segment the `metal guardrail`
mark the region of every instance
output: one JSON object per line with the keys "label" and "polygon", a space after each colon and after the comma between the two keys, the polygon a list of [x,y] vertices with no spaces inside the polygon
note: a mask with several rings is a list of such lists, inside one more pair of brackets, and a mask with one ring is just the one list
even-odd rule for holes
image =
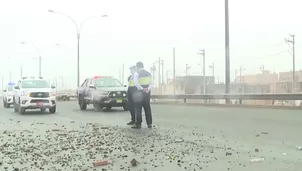
{"label": "metal guardrail", "polygon": [[286,94],[217,94],[193,95],[189,94],[185,95],[151,95],[151,98],[154,99],[183,99],[185,103],[187,99],[198,99],[205,100],[218,99],[222,100],[223,99],[238,100],[242,101],[243,100],[302,100],[302,94],[295,93],[295,94],[288,93]]}

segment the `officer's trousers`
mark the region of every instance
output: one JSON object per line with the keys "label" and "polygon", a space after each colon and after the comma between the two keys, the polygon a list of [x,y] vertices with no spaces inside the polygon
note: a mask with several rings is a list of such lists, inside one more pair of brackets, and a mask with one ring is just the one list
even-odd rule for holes
{"label": "officer's trousers", "polygon": [[133,100],[133,92],[135,91],[131,90],[128,90],[128,94],[127,92],[128,96],[128,101],[129,109],[131,117],[131,121],[135,122],[136,121],[135,112],[135,104]]}
{"label": "officer's trousers", "polygon": [[151,93],[146,93],[142,91],[138,91],[135,93],[141,93],[141,94],[143,98],[141,101],[135,103],[135,107],[136,121],[137,124],[141,124],[142,122],[142,108],[144,108],[146,121],[147,125],[152,125],[152,114],[151,110],[150,99]]}

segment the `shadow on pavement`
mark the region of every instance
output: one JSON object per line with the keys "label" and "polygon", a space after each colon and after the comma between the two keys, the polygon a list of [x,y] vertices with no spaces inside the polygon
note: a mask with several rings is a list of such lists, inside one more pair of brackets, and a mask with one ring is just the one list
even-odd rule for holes
{"label": "shadow on pavement", "polygon": [[92,108],[88,108],[90,109],[83,110],[77,109],[72,110],[78,112],[80,111],[84,113],[86,112],[93,113],[117,113],[124,112],[128,113],[130,111],[126,111],[122,109],[103,109],[102,111],[98,112],[97,112]]}

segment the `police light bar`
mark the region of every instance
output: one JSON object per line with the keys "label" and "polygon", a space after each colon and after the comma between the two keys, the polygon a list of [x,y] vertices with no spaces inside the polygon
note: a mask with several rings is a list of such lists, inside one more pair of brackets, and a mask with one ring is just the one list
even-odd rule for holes
{"label": "police light bar", "polygon": [[7,84],[9,85],[7,86],[12,86],[17,85],[15,83],[11,82]]}
{"label": "police light bar", "polygon": [[94,76],[93,79],[97,79],[102,77],[101,76]]}

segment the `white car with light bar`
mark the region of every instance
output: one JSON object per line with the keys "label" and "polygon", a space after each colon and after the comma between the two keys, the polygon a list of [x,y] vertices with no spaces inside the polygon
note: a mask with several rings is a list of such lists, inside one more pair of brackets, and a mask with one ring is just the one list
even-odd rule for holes
{"label": "white car with light bar", "polygon": [[12,105],[13,103],[13,94],[15,83],[9,83],[3,91],[3,105],[5,108],[9,108],[11,104]]}
{"label": "white car with light bar", "polygon": [[91,78],[87,78],[83,83],[78,89],[77,91],[78,95],[78,102],[81,110],[86,110],[87,106],[87,105],[92,104],[96,112],[97,111],[101,111],[103,108],[110,109],[113,107],[123,107],[124,110],[129,110],[128,103],[127,90],[127,86],[122,84],[120,81],[113,77],[107,76],[95,76]]}
{"label": "white car with light bar", "polygon": [[41,77],[23,77],[23,79],[18,81],[18,82],[14,88],[14,94],[13,98],[14,110],[17,114],[18,111],[21,115],[25,113],[27,109],[40,109],[42,113],[48,109],[50,113],[55,113],[56,111],[56,94],[54,90],[55,86],[50,86],[48,82]]}

